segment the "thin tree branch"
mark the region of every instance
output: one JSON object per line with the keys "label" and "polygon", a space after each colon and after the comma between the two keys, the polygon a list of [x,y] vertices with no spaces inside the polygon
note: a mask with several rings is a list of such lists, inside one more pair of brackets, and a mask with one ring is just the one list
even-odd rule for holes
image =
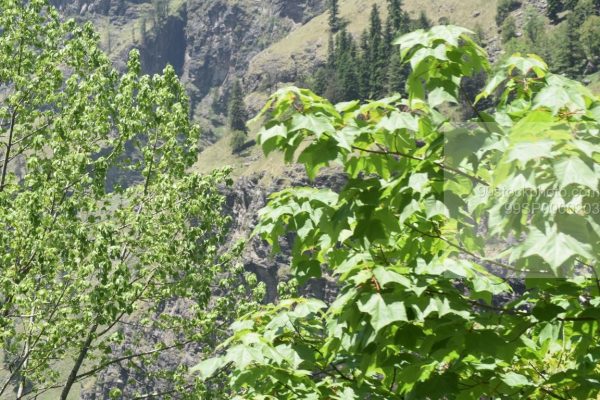
{"label": "thin tree branch", "polygon": [[73,385],[76,381],[78,372],[82,365],[86,357],[89,350],[95,334],[98,327],[98,323],[93,323],[88,332],[87,336],[81,348],[78,356],[60,395],[60,400],[67,400],[67,398]]}
{"label": "thin tree branch", "polygon": [[[406,158],[421,162],[428,161],[427,159],[418,157],[405,153],[395,151],[385,150],[376,150],[359,147],[355,146],[350,146],[355,150],[374,154],[385,155],[387,156],[392,155]],[[453,167],[448,166],[441,162],[437,161],[430,161],[435,165],[443,170],[451,172],[455,174],[463,176],[471,180],[476,183],[483,184],[481,185],[489,186],[489,183],[482,179],[476,176],[474,176]]]}
{"label": "thin tree branch", "polygon": [[158,353],[169,350],[175,348],[184,346],[196,341],[194,340],[187,340],[187,341],[175,343],[175,344],[157,349],[116,358],[103,363],[96,367],[92,369],[82,373],[76,376],[77,381],[95,374],[100,371],[113,364],[137,358],[144,356]]}

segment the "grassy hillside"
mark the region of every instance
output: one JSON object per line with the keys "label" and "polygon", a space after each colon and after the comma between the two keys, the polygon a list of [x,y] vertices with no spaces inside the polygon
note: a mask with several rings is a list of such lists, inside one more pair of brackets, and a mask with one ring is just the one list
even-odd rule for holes
{"label": "grassy hillside", "polygon": [[[260,76],[266,71],[274,74],[279,71],[297,68],[303,72],[315,64],[315,60],[323,60],[326,54],[328,42],[328,12],[314,18],[306,24],[293,31],[287,36],[254,57],[250,64],[249,75]],[[495,17],[497,0],[406,0],[403,7],[416,19],[421,11],[425,11],[432,22],[437,23],[443,16],[451,23],[473,28],[480,26],[488,37],[496,37],[496,30]],[[387,0],[341,0],[340,5],[341,17],[348,22],[348,31],[357,36],[368,26],[370,11],[373,4],[378,5],[383,18],[387,15]]]}

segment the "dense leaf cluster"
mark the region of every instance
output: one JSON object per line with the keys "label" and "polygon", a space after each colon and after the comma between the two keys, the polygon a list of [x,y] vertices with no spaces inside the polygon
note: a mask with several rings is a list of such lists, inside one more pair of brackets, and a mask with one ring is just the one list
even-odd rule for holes
{"label": "dense leaf cluster", "polygon": [[[258,139],[265,152],[282,151],[286,160],[302,163],[312,178],[325,166],[335,164],[345,172],[349,181],[339,193],[326,189],[290,188],[274,195],[261,214],[256,233],[278,249],[279,238],[289,232],[296,233],[291,266],[296,279],[302,281],[326,271],[338,278],[340,293],[331,304],[309,298],[287,299],[244,317],[232,326],[233,336],[221,346],[221,356],[202,361],[196,368],[202,377],[227,376],[233,397],[247,399],[441,399],[528,398],[586,399],[598,397],[600,373],[600,287],[598,259],[600,252],[599,168],[600,154],[600,100],[578,82],[550,73],[546,64],[536,56],[513,55],[495,72],[491,72],[485,52],[469,37],[467,30],[447,25],[409,33],[398,40],[403,59],[411,65],[406,97],[395,96],[364,104],[356,100],[335,105],[305,89],[289,88],[278,91],[262,110],[267,122]],[[472,103],[475,118],[457,125],[446,113],[448,103],[458,103],[463,95],[462,78],[487,73],[489,81],[476,100],[494,99],[494,106],[485,112]]]}
{"label": "dense leaf cluster", "polygon": [[[221,212],[224,198],[219,188],[228,182],[228,171],[219,171],[203,176],[187,171],[197,158],[199,129],[189,122],[189,100],[172,67],[167,67],[162,75],[142,76],[138,53],[132,51],[124,74],[115,70],[107,56],[100,49],[92,25],[78,26],[72,21],[62,22],[56,10],[40,0],[0,0],[0,266],[0,397],[31,398],[55,388],[50,397],[66,399],[76,383],[92,377],[117,364],[130,376],[143,369],[145,381],[162,382],[166,388],[185,392],[186,385],[195,384],[185,379],[185,366],[158,371],[151,368],[163,352],[197,343],[204,346],[219,340],[219,328],[237,308],[231,306],[246,290],[226,289],[234,282],[230,261],[219,254],[228,221]],[[178,298],[187,305],[184,314],[164,308]],[[214,287],[220,284],[228,292],[228,298],[213,299]],[[126,381],[115,389],[134,396]],[[126,337],[124,333],[131,325],[137,327]],[[144,341],[156,333],[159,338]]]}

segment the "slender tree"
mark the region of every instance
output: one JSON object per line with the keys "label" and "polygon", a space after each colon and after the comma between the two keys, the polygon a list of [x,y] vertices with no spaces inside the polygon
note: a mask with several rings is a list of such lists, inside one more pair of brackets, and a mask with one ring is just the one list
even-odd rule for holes
{"label": "slender tree", "polygon": [[418,29],[429,29],[431,26],[431,22],[427,16],[426,12],[423,10],[421,10],[416,25]]}
{"label": "slender tree", "polygon": [[409,70],[408,66],[403,64],[401,58],[399,51],[395,50],[392,54],[387,78],[388,82],[387,91],[390,94],[396,93],[405,94],[405,85]]}
{"label": "slender tree", "polygon": [[592,5],[591,1],[583,0],[574,7],[573,11],[568,14],[566,21],[567,28],[564,32],[563,40],[555,45],[563,48],[566,56],[564,59],[566,63],[560,71],[574,77],[578,76],[582,73],[585,66],[585,55],[581,40],[580,28],[581,28],[588,16],[592,14]]}
{"label": "slender tree", "polygon": [[244,101],[244,96],[240,81],[236,79],[233,84],[230,96],[228,110],[228,125],[230,129],[236,131],[247,132],[246,122],[248,118]]}
{"label": "slender tree", "polygon": [[126,7],[125,0],[117,0],[117,2],[116,11],[118,15],[122,15],[125,13],[126,9]]}
{"label": "slender tree", "polygon": [[360,51],[360,55],[358,59],[358,72],[359,98],[362,100],[368,98],[371,91],[370,77],[372,66],[370,62],[369,45],[369,35],[368,30],[365,29],[361,34],[359,46]]}
{"label": "slender tree", "polygon": [[139,31],[140,41],[143,45],[144,44],[146,40],[147,25],[147,21],[146,17],[142,17],[140,23],[139,27],[140,33]]}
{"label": "slender tree", "polygon": [[332,71],[335,67],[335,62],[336,47],[333,34],[330,34],[329,37],[328,42],[327,59],[327,63],[326,67]]}
{"label": "slender tree", "polygon": [[592,15],[586,19],[580,30],[581,41],[583,49],[591,70],[586,72],[594,72],[598,69],[600,58],[600,16]]}
{"label": "slender tree", "polygon": [[339,8],[338,0],[329,0],[329,24],[330,32],[334,33],[338,31],[340,27]]}
{"label": "slender tree", "polygon": [[357,49],[351,35],[345,31],[343,27],[343,31],[339,33],[344,37],[342,49],[338,57],[338,65],[336,73],[336,80],[339,86],[338,101],[353,99],[357,97],[359,93],[359,88],[357,84],[358,74],[357,66],[355,61],[357,57]]}
{"label": "slender tree", "polygon": [[393,29],[394,33],[402,31],[403,25],[403,19],[402,0],[388,0],[387,5],[388,3],[388,19],[390,27]]}
{"label": "slender tree", "polygon": [[367,97],[376,98],[383,94],[385,86],[386,68],[388,61],[386,50],[387,45],[384,40],[382,23],[378,7],[374,4],[371,11],[370,18],[368,52],[367,59],[370,65],[369,82],[370,90]]}

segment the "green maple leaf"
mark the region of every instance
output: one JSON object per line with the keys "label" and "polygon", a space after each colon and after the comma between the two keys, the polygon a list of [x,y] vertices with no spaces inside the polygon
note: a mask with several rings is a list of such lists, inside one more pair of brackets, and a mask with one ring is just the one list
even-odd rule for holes
{"label": "green maple leaf", "polygon": [[359,302],[358,307],[360,311],[370,315],[370,324],[375,330],[377,332],[386,326],[394,322],[401,321],[408,321],[404,303],[400,302],[396,302],[388,305],[380,294],[377,293],[371,296],[369,300],[365,303]]}

